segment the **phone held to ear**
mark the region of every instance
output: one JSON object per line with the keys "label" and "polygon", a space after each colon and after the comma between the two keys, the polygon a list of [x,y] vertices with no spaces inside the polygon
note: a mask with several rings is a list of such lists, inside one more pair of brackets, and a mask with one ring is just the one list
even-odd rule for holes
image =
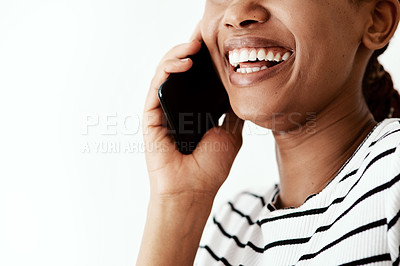
{"label": "phone held to ear", "polygon": [[218,125],[218,121],[221,116],[228,111],[230,105],[228,96],[224,87],[214,67],[207,47],[203,41],[201,49],[198,53],[190,57],[193,61],[193,65],[191,69],[186,72],[180,73],[172,73],[160,87],[158,91],[158,96],[172,134],[176,141],[179,151],[184,154],[190,154],[194,151],[204,134],[213,127]]}

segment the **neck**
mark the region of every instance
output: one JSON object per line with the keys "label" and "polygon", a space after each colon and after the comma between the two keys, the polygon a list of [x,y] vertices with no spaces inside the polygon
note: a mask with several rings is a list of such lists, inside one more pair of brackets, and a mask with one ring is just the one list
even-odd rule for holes
{"label": "neck", "polygon": [[365,103],[361,95],[352,98],[350,97],[346,100],[341,99],[333,103],[323,111],[317,114],[312,122],[304,123],[298,130],[284,133],[278,132],[273,132],[276,143],[276,154],[280,178],[280,193],[277,202],[277,208],[297,207],[303,204],[305,200],[309,195],[320,192],[336,175],[344,163],[348,160],[372,129],[377,124]]}

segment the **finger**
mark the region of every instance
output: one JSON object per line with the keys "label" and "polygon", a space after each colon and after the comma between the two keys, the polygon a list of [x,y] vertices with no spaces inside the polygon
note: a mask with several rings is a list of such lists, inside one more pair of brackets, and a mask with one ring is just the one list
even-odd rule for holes
{"label": "finger", "polygon": [[216,169],[210,169],[210,175],[213,176],[221,175],[221,179],[228,175],[234,160],[242,145],[242,130],[244,121],[239,118],[230,110],[226,116],[223,125],[219,127],[215,127],[209,130],[203,137],[198,146],[193,153],[193,155],[198,161],[203,160],[217,162],[215,168]]}
{"label": "finger", "polygon": [[161,62],[161,63],[167,59],[176,58],[182,59],[188,57],[189,55],[193,55],[200,51],[201,46],[200,42],[196,40],[192,40],[192,41],[178,45],[172,48],[163,58]]}
{"label": "finger", "polygon": [[176,59],[167,60],[161,67],[164,69],[157,71],[156,75],[153,79],[150,86],[145,103],[144,112],[150,111],[159,107],[160,103],[159,102],[157,93],[159,88],[163,82],[167,79],[170,73],[177,73],[184,72],[190,69],[193,63],[191,59],[184,59],[182,60]]}
{"label": "finger", "polygon": [[[193,63],[190,59],[186,59],[187,56],[197,53],[201,49],[201,44],[196,41],[193,42],[179,45],[172,49],[164,58],[161,62],[156,71],[156,74],[151,83],[150,88],[148,92],[145,104],[145,111],[153,109],[158,107],[159,105],[157,94],[157,90],[161,85],[168,77],[170,73],[175,73],[184,72],[190,69]],[[180,57],[184,57],[183,60],[179,60]]]}
{"label": "finger", "polygon": [[[173,158],[172,153],[176,153],[177,151],[175,142],[172,136],[168,132],[166,128],[156,127],[158,128],[153,128],[147,132],[143,133],[144,142],[146,150],[146,157],[151,156],[153,160],[158,161],[159,165],[167,165],[167,161]],[[167,152],[170,156],[164,156]],[[156,169],[152,169],[148,169],[153,171]],[[150,167],[150,165],[147,166]]]}
{"label": "finger", "polygon": [[225,143],[229,148],[230,150],[227,155],[229,157],[233,160],[240,149],[242,144],[242,133],[244,121],[237,117],[233,110],[229,109],[225,116],[223,124],[219,127],[213,128],[214,134],[223,136]]}
{"label": "finger", "polygon": [[243,129],[244,121],[237,116],[233,111],[231,107],[226,114],[224,121],[221,127],[231,134],[231,135],[235,137],[236,141],[241,141],[242,137],[242,131]]}
{"label": "finger", "polygon": [[146,112],[143,114],[142,121],[143,126],[142,128],[143,132],[146,132],[151,128],[155,127],[160,126],[165,128],[167,125],[165,115],[164,115],[161,107]]}
{"label": "finger", "polygon": [[171,151],[176,150],[176,145],[172,135],[170,129],[166,127],[167,122],[164,114],[161,107],[144,113],[143,118],[143,126],[142,130],[143,138],[146,149],[147,152],[153,154],[158,153],[162,154],[162,153]]}
{"label": "finger", "polygon": [[193,33],[192,34],[190,39],[191,41],[196,40],[200,42],[204,41],[203,40],[201,33],[201,21],[199,21]]}
{"label": "finger", "polygon": [[163,70],[164,72],[169,74],[172,73],[180,73],[188,71],[192,66],[193,65],[193,61],[189,58],[185,58],[183,59],[178,59],[180,60],[174,59],[170,59],[165,62],[165,65]]}
{"label": "finger", "polygon": [[197,41],[193,41],[189,43],[179,45],[170,50],[160,63],[157,69],[156,74],[151,83],[149,90],[147,94],[143,116],[143,131],[145,143],[150,144],[157,143],[161,145],[163,151],[168,150],[175,150],[175,143],[165,127],[165,118],[162,111],[158,97],[158,90],[161,85],[168,77],[172,73],[177,73],[184,72],[190,69],[193,64],[192,60],[187,57],[196,53],[200,50],[201,44]]}

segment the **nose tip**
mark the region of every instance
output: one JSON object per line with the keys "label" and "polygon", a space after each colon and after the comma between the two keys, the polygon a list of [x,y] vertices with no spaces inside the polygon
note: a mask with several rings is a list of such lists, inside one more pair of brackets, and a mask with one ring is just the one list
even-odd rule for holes
{"label": "nose tip", "polygon": [[236,29],[252,27],[258,24],[266,22],[270,16],[269,11],[264,7],[260,5],[250,1],[239,1],[234,4],[230,5],[227,9],[225,13],[223,21],[223,25],[227,28],[236,28]]}

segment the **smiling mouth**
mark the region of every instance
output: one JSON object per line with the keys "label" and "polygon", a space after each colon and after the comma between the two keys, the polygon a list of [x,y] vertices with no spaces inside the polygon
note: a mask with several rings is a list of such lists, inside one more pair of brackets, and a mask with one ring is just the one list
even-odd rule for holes
{"label": "smiling mouth", "polygon": [[272,47],[268,48],[245,48],[235,49],[228,52],[228,59],[231,66],[234,72],[241,74],[248,74],[263,71],[274,67],[282,63],[287,60],[292,56],[293,52],[281,47]]}

